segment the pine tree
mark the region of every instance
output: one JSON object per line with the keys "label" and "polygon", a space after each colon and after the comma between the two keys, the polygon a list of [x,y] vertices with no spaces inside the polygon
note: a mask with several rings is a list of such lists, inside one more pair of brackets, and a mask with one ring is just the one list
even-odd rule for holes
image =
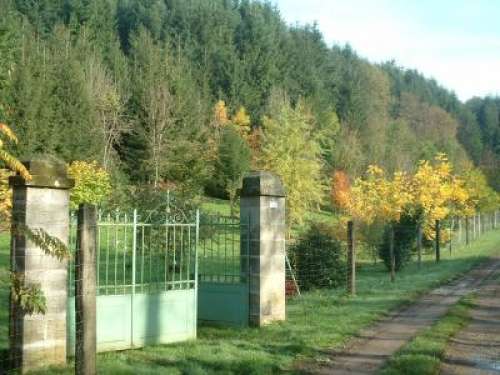
{"label": "pine tree", "polygon": [[244,175],[250,168],[251,152],[246,142],[234,128],[229,126],[224,129],[219,147],[218,158],[215,171],[215,177],[219,184],[227,193],[230,199],[231,213],[234,214],[234,207],[237,194],[237,190],[241,187],[241,183]]}

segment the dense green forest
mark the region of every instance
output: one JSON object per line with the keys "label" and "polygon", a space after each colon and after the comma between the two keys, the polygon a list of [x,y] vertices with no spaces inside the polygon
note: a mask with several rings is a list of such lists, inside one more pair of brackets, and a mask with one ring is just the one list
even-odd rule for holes
{"label": "dense green forest", "polygon": [[[272,149],[265,142],[282,139],[286,144],[275,152],[295,152],[285,147],[303,134],[311,147],[309,157],[320,159],[320,177],[327,181],[334,170],[344,170],[352,177],[362,174],[374,162],[389,171],[413,169],[419,159],[430,159],[438,152],[445,152],[458,170],[470,167],[471,163],[481,168],[494,188],[500,190],[500,97],[474,98],[464,104],[450,91],[415,71],[405,69],[392,62],[375,65],[358,56],[349,46],[328,46],[316,25],[287,25],[276,7],[266,2],[237,0],[0,0],[0,121],[9,124],[21,140],[12,152],[21,157],[43,154],[55,155],[69,162],[75,160],[96,160],[106,168],[120,186],[152,184],[176,189],[192,196],[199,196],[206,192],[217,195],[222,186],[232,196],[235,189],[227,177],[237,175],[242,164],[255,165],[256,153],[261,147],[272,164]],[[259,138],[247,144],[228,130],[220,131],[225,120],[249,126],[245,139]],[[281,132],[276,117],[291,119]],[[267,123],[274,129],[273,137],[265,137]]]}

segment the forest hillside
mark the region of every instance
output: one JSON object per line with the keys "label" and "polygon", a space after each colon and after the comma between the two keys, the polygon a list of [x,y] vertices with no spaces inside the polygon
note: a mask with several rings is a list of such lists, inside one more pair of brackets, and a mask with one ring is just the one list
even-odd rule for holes
{"label": "forest hillside", "polygon": [[445,153],[458,173],[478,167],[496,190],[500,190],[500,97],[474,98],[464,103],[437,82],[391,61],[378,65],[366,61],[348,46],[328,45],[315,25],[287,25],[277,8],[266,2],[237,0],[0,0],[0,122],[9,124],[21,140],[10,151],[22,159],[39,154],[54,155],[68,162],[79,160],[96,161],[110,173],[115,186],[151,186],[175,190],[190,197],[208,195],[236,197],[240,174],[251,168],[266,168],[279,162],[284,170],[293,166],[295,173],[316,181],[321,188],[308,187],[320,203],[334,171],[341,171],[353,179],[362,175],[370,164],[377,164],[390,173],[398,170],[413,171],[421,159],[431,160],[437,153]]}

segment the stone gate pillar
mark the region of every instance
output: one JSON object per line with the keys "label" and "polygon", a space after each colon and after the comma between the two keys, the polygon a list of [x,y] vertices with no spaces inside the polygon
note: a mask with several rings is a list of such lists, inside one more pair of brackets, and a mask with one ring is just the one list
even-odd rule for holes
{"label": "stone gate pillar", "polygon": [[[22,311],[21,307],[11,302],[10,313],[10,355],[13,366],[20,369],[23,373],[31,369],[52,364],[64,364],[66,360],[66,318],[67,296],[67,261],[61,261],[54,257],[45,253],[24,235],[19,233],[11,237],[11,269],[23,277],[26,285],[39,284],[46,299],[46,313],[29,315]],[[67,244],[69,235],[69,190],[73,185],[73,181],[68,178],[65,164],[54,161],[35,160],[24,163],[32,176],[32,181],[26,181],[20,176],[11,177],[10,183],[13,188],[13,223],[18,223],[32,229],[41,229]]]}
{"label": "stone gate pillar", "polygon": [[275,321],[285,320],[285,234],[286,230],[285,219],[285,195],[283,186],[279,178],[271,173],[259,171],[251,173],[244,178],[241,195],[240,212],[242,223],[249,222],[248,236],[242,236],[242,249],[248,249],[248,271],[250,295],[249,300],[249,324],[259,326]]}

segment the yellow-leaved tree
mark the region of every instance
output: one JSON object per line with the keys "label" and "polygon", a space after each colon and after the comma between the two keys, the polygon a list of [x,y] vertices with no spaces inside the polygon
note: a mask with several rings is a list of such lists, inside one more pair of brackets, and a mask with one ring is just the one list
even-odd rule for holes
{"label": "yellow-leaved tree", "polygon": [[325,195],[327,188],[321,174],[323,164],[322,159],[318,133],[315,128],[315,119],[301,100],[293,108],[287,98],[282,97],[271,106],[269,115],[263,118],[263,130],[259,160],[259,166],[263,169],[273,172],[281,177],[287,193],[287,217],[289,226],[303,223],[308,211],[318,209]]}
{"label": "yellow-leaved tree", "polygon": [[11,171],[18,173],[27,181],[31,180],[31,177],[28,171],[22,163],[10,153],[6,150],[5,146],[7,142],[11,142],[16,143],[18,142],[17,138],[13,131],[4,123],[0,123],[0,161],[4,163]]}
{"label": "yellow-leaved tree", "polygon": [[232,121],[240,135],[245,139],[247,139],[251,132],[251,121],[250,117],[247,113],[245,107],[241,106],[232,118]]}
{"label": "yellow-leaved tree", "polygon": [[470,168],[462,174],[462,180],[463,178],[465,188],[469,196],[470,206],[473,209],[466,216],[473,215],[472,211],[489,212],[497,209],[500,203],[498,193],[495,192],[489,185],[486,177],[482,171],[476,168]]}
{"label": "yellow-leaved tree", "polygon": [[429,239],[434,238],[434,224],[436,220],[442,220],[451,215],[469,215],[472,209],[469,191],[465,185],[464,180],[452,173],[453,169],[445,154],[438,154],[432,162],[426,160],[420,161],[417,169],[412,179],[411,188],[413,200],[410,210],[413,215],[419,215],[419,221],[422,223],[425,236]]}
{"label": "yellow-leaved tree", "polygon": [[89,162],[81,161],[73,161],[68,168],[68,173],[75,181],[75,186],[71,191],[70,200],[70,204],[73,209],[77,208],[81,203],[100,204],[111,192],[111,186],[110,177],[104,168],[101,168],[96,161]]}
{"label": "yellow-leaved tree", "polygon": [[350,197],[347,206],[347,210],[353,218],[369,224],[377,220],[387,223],[399,221],[404,210],[409,205],[413,198],[410,187],[410,178],[405,172],[395,172],[391,178],[388,178],[383,170],[377,166],[373,165],[368,168],[366,178],[357,178],[351,190]]}
{"label": "yellow-leaved tree", "polygon": [[19,173],[25,180],[30,180],[31,176],[23,164],[7,151],[5,147],[8,142],[17,143],[18,141],[14,133],[6,124],[0,123],[0,162],[4,164],[6,168],[0,168],[0,220],[2,228],[1,229],[5,229],[6,226],[10,225],[10,219],[12,204],[12,193],[8,183],[8,178],[14,173]]}

